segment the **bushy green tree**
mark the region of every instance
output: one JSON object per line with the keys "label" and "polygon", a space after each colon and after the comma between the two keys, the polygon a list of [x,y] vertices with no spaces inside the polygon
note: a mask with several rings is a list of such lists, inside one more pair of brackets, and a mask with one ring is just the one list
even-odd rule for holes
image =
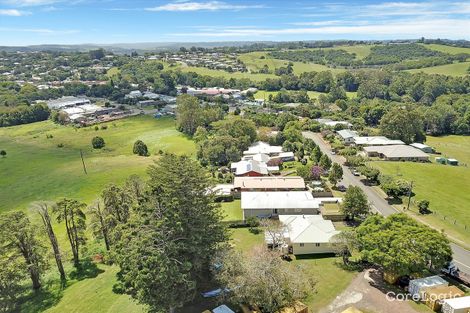
{"label": "bushy green tree", "polygon": [[139,140],[137,140],[134,144],[133,149],[133,153],[138,155],[141,156],[147,156],[149,155],[147,146],[143,141]]}
{"label": "bushy green tree", "polygon": [[349,186],[345,194],[341,208],[342,212],[347,216],[348,216],[353,220],[359,216],[364,216],[368,214],[370,210],[370,208],[367,197],[360,187],[354,186]]}
{"label": "bushy green tree", "polygon": [[100,149],[104,147],[105,146],[105,142],[103,138],[98,136],[95,136],[92,140],[92,147],[95,149]]}
{"label": "bushy green tree", "polygon": [[343,170],[341,166],[337,163],[333,163],[328,178],[330,183],[334,185],[336,185],[338,181],[339,181],[342,179],[343,175]]}
{"label": "bushy green tree", "polygon": [[377,215],[371,216],[364,221],[356,230],[358,248],[361,255],[362,259],[380,266],[389,272],[399,275],[409,275],[419,273],[424,273],[430,270],[436,271],[440,269],[448,262],[452,259],[452,251],[449,244],[449,241],[445,235],[403,214],[393,214],[386,218]]}

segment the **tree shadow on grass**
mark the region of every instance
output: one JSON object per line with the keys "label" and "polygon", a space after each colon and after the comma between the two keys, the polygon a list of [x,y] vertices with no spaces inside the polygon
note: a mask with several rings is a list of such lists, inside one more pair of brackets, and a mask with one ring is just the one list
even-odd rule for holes
{"label": "tree shadow on grass", "polygon": [[386,198],[387,201],[389,205],[394,205],[403,204],[403,203],[402,199],[398,198]]}
{"label": "tree shadow on grass", "polygon": [[89,278],[94,278],[98,276],[100,274],[104,272],[104,270],[97,267],[96,263],[95,263],[90,260],[86,260],[81,262],[79,267],[73,270],[69,275],[69,279],[80,281],[81,280]]}
{"label": "tree shadow on grass", "polygon": [[15,312],[27,313],[31,313],[42,312],[58,304],[62,297],[64,289],[63,286],[59,280],[50,280],[52,281],[45,282],[40,290],[34,291],[30,289],[20,301],[20,304],[18,308]]}

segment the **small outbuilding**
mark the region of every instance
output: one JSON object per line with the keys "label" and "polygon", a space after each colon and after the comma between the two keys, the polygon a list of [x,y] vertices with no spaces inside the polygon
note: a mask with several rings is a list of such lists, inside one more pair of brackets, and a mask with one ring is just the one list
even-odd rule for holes
{"label": "small outbuilding", "polygon": [[426,305],[436,312],[440,311],[442,304],[443,300],[453,298],[462,297],[466,294],[464,292],[455,286],[439,286],[427,288],[424,292],[424,296],[423,298],[426,303]]}
{"label": "small outbuilding", "polygon": [[442,310],[443,313],[468,313],[470,310],[470,296],[465,296],[467,297],[460,297],[451,299],[447,299],[443,301]]}
{"label": "small outbuilding", "polygon": [[444,286],[448,286],[448,282],[441,277],[436,275],[437,276],[433,276],[417,279],[411,280],[409,284],[409,293],[412,295],[413,299],[421,299],[424,297],[424,293],[428,288],[433,287]]}
{"label": "small outbuilding", "polygon": [[458,166],[459,162],[457,159],[454,159],[450,158],[452,159],[447,159],[447,164],[454,166]]}

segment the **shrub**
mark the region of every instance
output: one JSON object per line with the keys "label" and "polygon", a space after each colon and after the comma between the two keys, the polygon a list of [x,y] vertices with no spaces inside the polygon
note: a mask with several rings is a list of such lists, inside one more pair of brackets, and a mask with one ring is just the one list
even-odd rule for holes
{"label": "shrub", "polygon": [[103,130],[105,130],[109,127],[106,125],[102,125],[101,128]]}
{"label": "shrub", "polygon": [[64,146],[64,144],[62,143],[60,143],[58,144],[57,145],[58,148],[63,148]]}
{"label": "shrub", "polygon": [[141,156],[148,156],[148,149],[146,145],[143,141],[139,140],[137,140],[134,144],[133,149],[133,153],[138,155]]}
{"label": "shrub", "polygon": [[99,126],[96,125],[94,128],[95,131],[98,131],[99,130]]}
{"label": "shrub", "polygon": [[430,204],[429,200],[420,200],[417,205],[419,209],[419,213],[422,214],[428,214],[432,212],[429,209],[429,204]]}
{"label": "shrub", "polygon": [[92,139],[92,147],[95,149],[100,149],[104,147],[105,146],[105,142],[103,138],[98,136],[97,136]]}

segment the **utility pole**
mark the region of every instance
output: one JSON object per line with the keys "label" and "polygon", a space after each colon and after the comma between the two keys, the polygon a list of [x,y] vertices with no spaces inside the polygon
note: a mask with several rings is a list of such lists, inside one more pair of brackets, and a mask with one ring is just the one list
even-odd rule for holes
{"label": "utility pole", "polygon": [[411,199],[412,192],[413,186],[413,181],[411,181],[409,192],[408,196],[408,200],[407,211],[409,210]]}
{"label": "utility pole", "polygon": [[80,155],[83,167],[84,172],[87,176],[87,171],[83,156],[83,153],[81,149],[80,150]]}

